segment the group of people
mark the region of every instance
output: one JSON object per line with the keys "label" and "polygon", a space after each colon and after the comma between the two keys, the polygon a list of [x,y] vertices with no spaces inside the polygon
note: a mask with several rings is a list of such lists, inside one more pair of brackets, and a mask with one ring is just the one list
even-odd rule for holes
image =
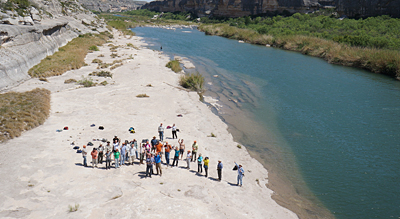
{"label": "group of people", "polygon": [[[187,150],[183,139],[179,139],[178,142],[179,146],[172,146],[167,142],[163,143],[164,129],[161,124],[158,128],[160,140],[157,140],[155,135],[150,142],[146,139],[140,144],[138,144],[135,138],[131,141],[125,140],[123,143],[116,135],[113,139],[113,145],[108,140],[106,145],[104,147],[101,143],[98,148],[93,148],[90,154],[92,158],[92,168],[97,167],[105,161],[107,170],[111,168],[111,161],[114,159],[115,168],[119,168],[124,165],[133,165],[135,159],[139,160],[139,165],[146,163],[146,177],[151,177],[153,173],[153,168],[155,165],[156,169],[157,175],[162,176],[162,169],[161,165],[162,161],[162,154],[165,154],[165,163],[169,168],[170,164],[170,154],[174,149],[174,155],[171,167],[178,166],[178,161],[183,159],[185,152],[186,154],[187,169],[190,169],[190,164],[197,161],[198,167],[198,173],[202,173],[204,166],[205,177],[208,177],[209,161],[209,157],[203,157],[201,153],[198,154],[199,147],[196,140],[192,145],[191,150]],[[235,164],[238,170],[237,185],[242,187],[242,179],[244,175],[244,171],[241,165]],[[223,165],[219,159],[217,166],[218,181],[221,181]],[[83,165],[87,167],[87,155],[88,151],[84,144],[82,151],[83,161]],[[178,136],[176,134],[177,129],[174,123],[172,127],[173,138]]]}

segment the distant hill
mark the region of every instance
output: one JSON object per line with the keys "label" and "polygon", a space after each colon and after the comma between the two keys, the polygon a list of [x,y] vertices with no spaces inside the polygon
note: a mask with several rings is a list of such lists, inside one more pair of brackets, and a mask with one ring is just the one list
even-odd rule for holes
{"label": "distant hill", "polygon": [[86,8],[93,11],[104,12],[118,12],[130,10],[135,10],[139,8],[147,3],[146,1],[142,1],[122,0],[79,0],[80,3]]}

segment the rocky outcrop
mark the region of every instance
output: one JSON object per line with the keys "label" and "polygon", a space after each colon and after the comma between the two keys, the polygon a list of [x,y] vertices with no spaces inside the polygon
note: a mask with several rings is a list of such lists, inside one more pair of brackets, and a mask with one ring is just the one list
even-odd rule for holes
{"label": "rocky outcrop", "polygon": [[361,17],[373,16],[386,14],[395,17],[400,17],[400,0],[163,0],[161,1],[153,1],[141,7],[143,9],[147,9],[162,12],[172,12],[181,11],[193,13],[200,17],[207,16],[237,17],[260,14],[277,11],[282,12],[286,10],[293,13],[298,12],[304,13],[307,12],[311,12],[320,8],[337,8],[340,15],[346,15],[350,17],[360,16]]}
{"label": "rocky outcrop", "polygon": [[388,15],[396,18],[400,18],[400,0],[356,0],[358,1],[352,0],[336,0],[337,11],[341,14],[346,15],[350,17],[366,17],[384,15]]}
{"label": "rocky outcrop", "polygon": [[96,33],[106,31],[105,24],[100,21],[95,15],[81,7],[78,3],[74,2],[66,4],[65,2],[52,1],[52,3],[45,1],[42,2],[38,1],[35,5],[17,14],[15,10],[11,11],[2,11],[0,15],[0,91],[19,82],[30,78],[27,72],[32,67],[37,64],[47,56],[52,54],[68,42],[80,34],[91,33]]}
{"label": "rocky outcrop", "polygon": [[124,11],[135,10],[139,8],[147,3],[146,1],[141,1],[121,0],[100,0],[102,1],[94,0],[79,0],[80,3],[86,8],[90,10],[102,12],[119,12]]}

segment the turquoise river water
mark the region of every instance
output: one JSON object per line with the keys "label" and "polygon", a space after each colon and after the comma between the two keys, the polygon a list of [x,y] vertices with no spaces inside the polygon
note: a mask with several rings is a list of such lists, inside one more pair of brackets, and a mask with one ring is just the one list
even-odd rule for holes
{"label": "turquoise river water", "polygon": [[388,77],[367,72],[362,70],[329,64],[321,59],[278,49],[240,43],[236,41],[214,36],[208,36],[196,30],[186,29],[171,30],[147,27],[138,27],[133,30],[138,36],[142,36],[152,49],[159,50],[161,45],[163,53],[186,57],[195,64],[197,70],[206,77],[206,95],[219,100],[220,107],[215,107],[215,111],[227,124],[236,141],[246,146],[252,155],[258,159],[268,168],[276,169],[277,174],[285,175],[288,184],[293,186],[298,194],[316,205],[326,207],[335,218],[400,218],[400,100],[400,82]]}

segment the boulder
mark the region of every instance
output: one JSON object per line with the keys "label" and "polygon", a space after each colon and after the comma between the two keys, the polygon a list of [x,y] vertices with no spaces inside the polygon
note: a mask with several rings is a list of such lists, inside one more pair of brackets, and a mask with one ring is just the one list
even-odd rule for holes
{"label": "boulder", "polygon": [[91,22],[90,21],[86,19],[82,19],[82,24],[87,25],[91,25]]}
{"label": "boulder", "polygon": [[15,19],[8,17],[10,18],[3,18],[1,22],[1,23],[5,24],[14,25],[18,25],[19,21],[20,20]]}
{"label": "boulder", "polygon": [[26,25],[34,25],[34,20],[33,22],[32,18],[27,16],[28,17],[23,17],[24,23]]}

